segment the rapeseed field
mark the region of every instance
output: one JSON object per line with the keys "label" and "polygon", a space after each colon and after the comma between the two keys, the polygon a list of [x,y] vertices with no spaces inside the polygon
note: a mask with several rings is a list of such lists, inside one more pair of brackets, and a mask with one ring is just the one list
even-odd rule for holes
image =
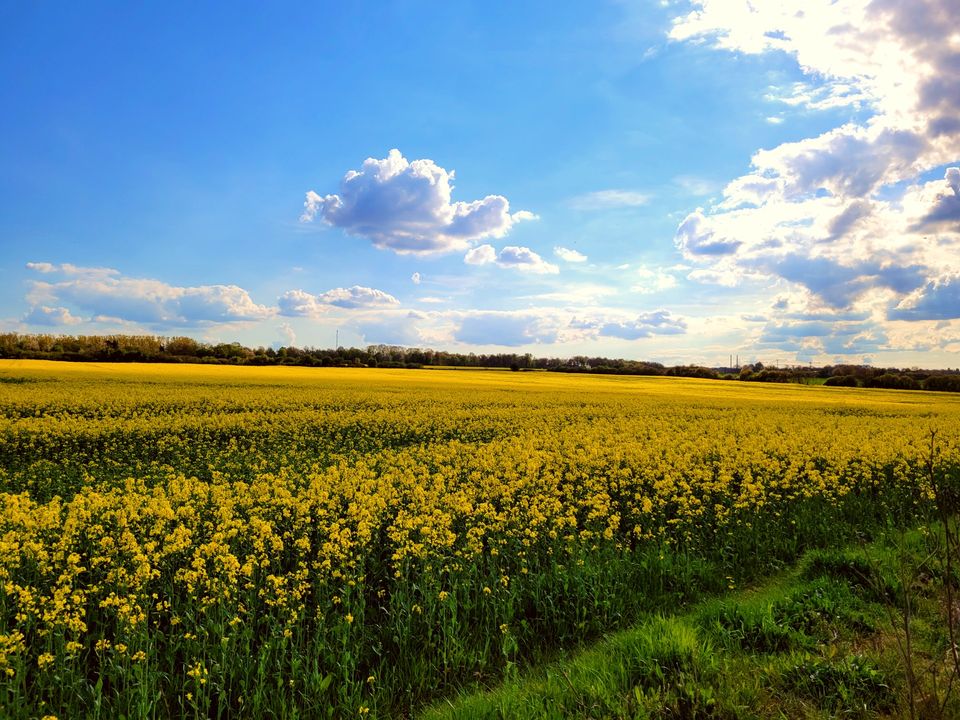
{"label": "rapeseed field", "polygon": [[960,462],[960,400],[933,393],[751,384],[671,378],[574,376],[529,372],[101,365],[0,361],[0,716],[5,718],[142,717],[345,717],[405,715],[445,693],[512,674],[519,666],[628,624],[642,613],[730,589],[782,567],[808,549],[869,537],[893,523],[907,524],[929,512],[931,431],[938,431],[936,468],[952,473]]}

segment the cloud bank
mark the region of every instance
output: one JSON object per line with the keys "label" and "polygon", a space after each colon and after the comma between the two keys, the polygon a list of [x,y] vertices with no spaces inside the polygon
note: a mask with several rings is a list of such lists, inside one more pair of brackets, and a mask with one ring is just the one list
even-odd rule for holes
{"label": "cloud bank", "polygon": [[[24,321],[37,324],[40,317],[49,318],[47,324],[74,324],[77,320],[66,307],[92,318],[109,318],[155,326],[182,327],[196,325],[261,320],[272,315],[273,309],[254,302],[247,291],[235,285],[208,285],[188,287],[172,286],[157,280],[125,277],[116,270],[105,268],[85,268],[68,264],[28,263],[27,268],[44,275],[58,275],[59,279],[48,281],[30,280],[27,298],[32,307]],[[58,310],[50,310],[50,306],[59,306]]]}
{"label": "cloud bank", "polygon": [[729,182],[718,205],[689,213],[678,226],[675,245],[695,267],[689,279],[733,285],[756,279],[780,281],[803,290],[810,307],[873,309],[880,319],[909,321],[960,317],[960,302],[954,279],[960,268],[960,171],[955,166],[960,158],[960,36],[956,31],[956,3],[952,0],[855,0],[761,3],[738,0],[694,0],[695,10],[675,20],[670,35],[674,41],[708,43],[718,48],[749,54],[780,51],[793,55],[812,83],[795,87],[782,101],[806,108],[861,107],[871,111],[868,121],[847,123],[822,134],[754,153],[751,172]]}
{"label": "cloud bank", "polygon": [[[357,285],[347,288],[334,288],[316,295],[300,289],[285,292],[277,300],[276,307],[255,303],[247,291],[235,285],[212,285],[181,287],[153,279],[127,277],[112,268],[86,268],[68,264],[28,263],[27,268],[55,280],[30,280],[27,298],[31,309],[21,318],[24,324],[38,326],[67,326],[86,322],[139,324],[159,332],[169,329],[209,327],[224,324],[262,321],[276,316],[318,318],[336,310],[355,312],[391,309],[400,306],[397,298],[381,290]],[[284,322],[282,329],[291,327]]]}

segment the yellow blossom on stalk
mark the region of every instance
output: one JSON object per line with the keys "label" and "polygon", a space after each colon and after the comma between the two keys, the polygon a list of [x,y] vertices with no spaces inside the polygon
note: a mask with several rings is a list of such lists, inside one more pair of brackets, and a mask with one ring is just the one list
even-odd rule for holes
{"label": "yellow blossom on stalk", "polygon": [[[298,651],[332,629],[374,617],[402,617],[435,610],[467,627],[478,611],[498,623],[515,616],[513,602],[548,576],[635,551],[680,548],[695,553],[734,536],[802,532],[805,506],[822,513],[928,502],[933,492],[926,468],[932,427],[939,427],[937,458],[945,468],[960,465],[960,402],[939,394],[716,382],[680,378],[590,377],[546,373],[434,372],[277,367],[4,365],[43,383],[0,383],[0,459],[0,491],[1,685],[18,688],[15,667],[50,667],[57,660],[46,648],[66,648],[57,673],[81,666],[84,648],[126,655],[149,671],[179,676],[188,655],[187,676],[201,686],[210,673],[198,658],[220,658],[249,633],[266,629],[265,646],[282,640]],[[339,634],[354,659],[380,630],[372,626]],[[178,647],[176,662],[162,648]]]}

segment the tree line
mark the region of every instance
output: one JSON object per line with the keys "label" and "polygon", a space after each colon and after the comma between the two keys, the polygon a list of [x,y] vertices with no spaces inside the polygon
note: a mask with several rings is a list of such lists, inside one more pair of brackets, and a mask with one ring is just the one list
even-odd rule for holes
{"label": "tree line", "polygon": [[65,335],[2,333],[0,337],[0,359],[40,359],[82,362],[155,362],[248,365],[287,365],[313,367],[371,367],[394,368],[449,367],[506,368],[516,371],[534,370],[576,373],[691,377],[761,382],[822,384],[830,386],[870,387],[960,392],[960,370],[923,370],[916,368],[881,368],[863,365],[803,366],[773,368],[756,363],[734,368],[714,368],[695,365],[666,366],[658,362],[583,356],[564,358],[535,357],[529,353],[462,353],[378,344],[363,348],[265,347],[249,348],[237,343],[209,343],[182,336],[169,337],[146,335]]}

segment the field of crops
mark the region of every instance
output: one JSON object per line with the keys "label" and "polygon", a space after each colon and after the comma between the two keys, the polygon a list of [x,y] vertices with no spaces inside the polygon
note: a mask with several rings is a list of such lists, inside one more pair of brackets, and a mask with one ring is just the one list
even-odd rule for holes
{"label": "field of crops", "polygon": [[940,467],[960,465],[960,399],[940,394],[652,378],[573,376],[542,373],[101,365],[12,361],[0,363],[0,716],[5,718],[74,717],[338,717],[402,715],[455,688],[500,677],[517,666],[627,624],[644,612],[729,588],[776,569],[807,548],[869,535],[893,520],[908,521],[926,508],[931,429],[937,429]]}

